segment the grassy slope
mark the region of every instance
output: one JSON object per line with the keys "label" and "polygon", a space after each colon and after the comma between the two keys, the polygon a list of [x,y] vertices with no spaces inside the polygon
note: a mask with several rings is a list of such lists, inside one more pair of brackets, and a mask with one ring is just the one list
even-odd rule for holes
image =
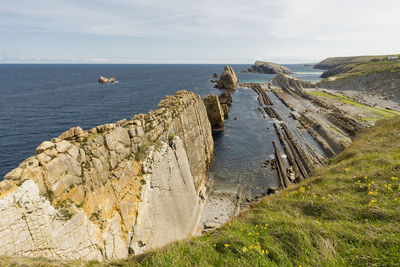
{"label": "grassy slope", "polygon": [[[400,116],[384,121],[378,122],[377,126],[363,132],[342,154],[331,160],[328,167],[319,170],[312,178],[282,192],[254,204],[252,208],[220,229],[202,236],[172,244],[158,251],[124,260],[105,263],[107,265],[130,266],[134,265],[155,266],[187,266],[194,265],[209,266],[213,265],[224,266],[342,266],[346,265],[391,266],[400,266],[400,180],[396,177],[400,177]],[[19,261],[7,258],[0,258],[0,265],[11,264]],[[33,265],[40,262],[46,265],[50,262],[36,260]],[[70,265],[82,265],[82,262],[71,262]],[[97,265],[95,262],[87,265]]]}
{"label": "grassy slope", "polygon": [[324,60],[317,64],[334,66],[335,65],[353,64],[360,63],[364,63],[369,62],[374,59],[385,59],[390,55],[381,55],[377,56],[362,56],[342,57],[334,57],[328,58]]}
{"label": "grassy slope", "polygon": [[[388,61],[386,56],[361,56],[359,57],[337,58],[329,58],[321,62],[320,64],[332,64],[330,65],[341,64],[334,69],[340,70],[338,75],[331,76],[337,79],[342,79],[351,77],[362,76],[373,73],[388,71],[395,72],[400,72],[400,61]],[[325,78],[320,82],[325,82],[332,80],[329,78]]]}

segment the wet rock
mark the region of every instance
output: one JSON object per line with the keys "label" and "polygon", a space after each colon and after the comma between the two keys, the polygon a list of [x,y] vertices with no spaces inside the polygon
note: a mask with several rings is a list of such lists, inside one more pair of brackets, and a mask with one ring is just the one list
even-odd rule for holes
{"label": "wet rock", "polygon": [[228,106],[232,106],[231,105],[233,101],[232,95],[231,92],[226,92],[222,93],[219,97],[218,95],[219,102],[220,100],[220,104],[227,104]]}

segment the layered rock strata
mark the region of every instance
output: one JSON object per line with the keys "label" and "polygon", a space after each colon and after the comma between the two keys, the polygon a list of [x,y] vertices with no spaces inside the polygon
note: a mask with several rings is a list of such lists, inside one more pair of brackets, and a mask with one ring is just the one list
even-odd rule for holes
{"label": "layered rock strata", "polygon": [[25,160],[15,169],[6,175],[0,185],[0,255],[36,257],[41,256],[54,259],[71,259],[98,260],[124,258],[130,253],[137,254],[192,235],[196,231],[203,203],[206,178],[206,171],[210,165],[213,153],[213,142],[210,125],[204,103],[198,95],[184,91],[178,91],[175,96],[165,97],[160,103],[158,109],[145,114],[135,115],[130,121],[122,120],[116,123],[107,124],[85,131],[78,127],[73,128],[50,141],[43,142],[36,150],[36,155]]}
{"label": "layered rock strata", "polygon": [[226,89],[235,90],[237,89],[238,79],[232,67],[228,66],[225,66],[224,71],[220,77],[215,87],[221,89]]}
{"label": "layered rock strata", "polygon": [[206,107],[208,118],[211,124],[212,129],[221,130],[224,128],[224,112],[220,104],[220,102],[218,96],[214,94],[204,97],[203,101]]}
{"label": "layered rock strata", "polygon": [[256,61],[255,63],[246,70],[246,72],[258,73],[267,74],[290,74],[292,73],[290,69],[286,67],[276,63],[260,61]]}

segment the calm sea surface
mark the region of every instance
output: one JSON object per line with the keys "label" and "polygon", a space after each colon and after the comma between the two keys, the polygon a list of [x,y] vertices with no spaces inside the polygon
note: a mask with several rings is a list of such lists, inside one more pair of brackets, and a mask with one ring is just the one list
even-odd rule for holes
{"label": "calm sea surface", "polygon": [[[66,65],[31,65],[5,64],[0,66],[0,180],[8,172],[19,165],[24,159],[34,154],[36,147],[43,141],[52,139],[71,127],[80,125],[84,130],[101,124],[118,121],[123,118],[130,119],[135,113],[145,113],[152,109],[156,109],[159,101],[166,95],[173,95],[176,91],[184,89],[195,92],[203,96],[212,93],[217,94],[221,93],[209,81],[214,73],[221,74],[225,65]],[[270,145],[273,138],[272,123],[263,119],[257,110],[256,93],[249,89],[239,88],[234,94],[230,117],[226,122],[225,132],[214,133],[215,143],[215,161],[210,172],[219,186],[234,187],[238,183],[247,183],[256,188],[263,188],[267,185],[274,185],[275,181],[261,166],[262,162],[272,155]],[[251,65],[232,65],[241,82],[266,82],[274,75],[254,74],[241,72]],[[320,73],[310,68],[300,65],[286,65],[294,72],[296,77],[316,82]],[[97,84],[97,77],[101,76],[116,76],[120,83],[108,85]]]}

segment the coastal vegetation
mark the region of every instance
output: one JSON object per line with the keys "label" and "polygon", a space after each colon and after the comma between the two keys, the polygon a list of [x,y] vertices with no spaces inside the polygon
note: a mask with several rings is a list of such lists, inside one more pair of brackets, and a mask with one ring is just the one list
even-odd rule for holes
{"label": "coastal vegetation", "polygon": [[313,177],[253,204],[249,209],[219,229],[201,236],[171,244],[162,249],[126,259],[101,263],[97,262],[52,262],[42,259],[21,259],[4,257],[0,258],[0,264],[4,266],[22,264],[26,266],[43,265],[59,266],[63,265],[76,266],[209,266],[278,266],[314,266],[318,265],[337,266],[398,266],[400,262],[398,255],[400,248],[400,217],[398,211],[400,203],[400,116],[378,122],[376,126],[360,131],[353,143],[337,156],[330,160],[328,166],[317,170]]}
{"label": "coastal vegetation", "polygon": [[316,65],[316,68],[329,69],[320,76],[323,78],[322,82],[326,82],[335,79],[342,79],[346,78],[362,76],[374,73],[384,72],[385,71],[396,72],[400,72],[400,59],[398,55],[392,56],[388,56],[363,56],[359,57],[337,58],[329,58]]}

